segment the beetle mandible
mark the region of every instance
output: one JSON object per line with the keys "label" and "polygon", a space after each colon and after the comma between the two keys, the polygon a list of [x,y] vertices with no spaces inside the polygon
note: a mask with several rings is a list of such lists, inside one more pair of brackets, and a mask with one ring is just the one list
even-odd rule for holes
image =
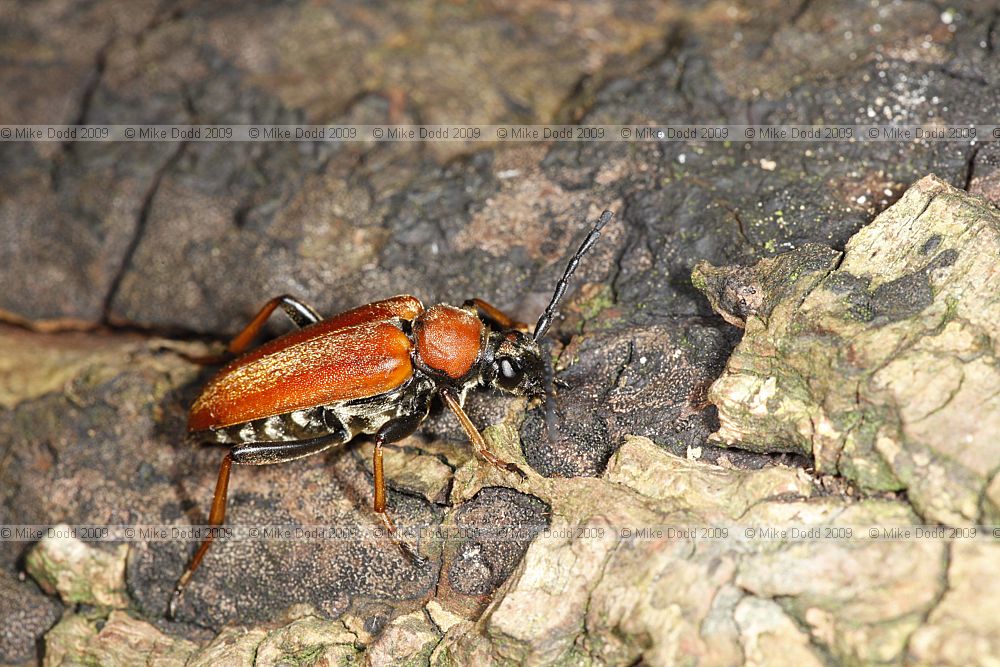
{"label": "beetle mandible", "polygon": [[[213,527],[224,523],[230,473],[232,465],[262,465],[292,461],[346,443],[359,434],[374,434],[374,510],[393,539],[409,560],[422,560],[395,536],[395,527],[387,512],[382,446],[412,434],[426,417],[435,394],[454,413],[477,452],[493,466],[525,477],[523,470],[490,452],[483,438],[462,408],[467,392],[477,386],[518,395],[545,396],[546,365],[538,342],[546,334],[580,260],[593,246],[614,213],[605,210],[573,256],[530,335],[527,327],[481,299],[466,300],[462,308],[441,304],[425,308],[415,296],[403,295],[367,304],[323,320],[310,306],[286,295],[271,299],[227,347],[228,354],[243,354],[222,368],[206,385],[189,411],[188,430],[192,438],[231,446],[221,464],[208,522]],[[281,307],[298,329],[246,352],[276,308]],[[212,543],[211,533],[200,545],[176,584],[167,613],[173,616],[184,589]]]}

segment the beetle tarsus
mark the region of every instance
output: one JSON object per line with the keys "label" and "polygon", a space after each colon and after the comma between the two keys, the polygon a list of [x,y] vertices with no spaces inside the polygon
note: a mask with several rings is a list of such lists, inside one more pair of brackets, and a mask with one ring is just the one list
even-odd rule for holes
{"label": "beetle tarsus", "polygon": [[486,461],[498,469],[507,472],[517,474],[522,481],[527,480],[528,476],[521,467],[515,464],[504,460],[498,457],[487,449],[480,449],[480,453]]}
{"label": "beetle tarsus", "polygon": [[412,565],[418,567],[424,566],[428,561],[428,559],[420,555],[414,550],[409,547],[405,542],[394,538],[398,547],[407,561]]}
{"label": "beetle tarsus", "polygon": [[507,471],[517,474],[520,478],[523,481],[527,480],[528,476],[520,467],[515,464],[511,463],[507,463],[504,467]]}
{"label": "beetle tarsus", "polygon": [[397,530],[389,515],[384,510],[377,513],[384,526],[389,537],[400,551],[404,558],[413,565],[420,566],[425,564],[429,561],[420,555],[401,539],[399,538]]}
{"label": "beetle tarsus", "polygon": [[182,591],[175,589],[169,601],[166,613],[166,618],[172,621],[176,619],[176,614],[179,603],[182,596]]}
{"label": "beetle tarsus", "polygon": [[190,578],[190,573],[186,572],[176,584],[169,600],[166,614],[167,620],[175,620],[177,616],[177,611],[180,603],[183,597],[184,590],[187,582]]}

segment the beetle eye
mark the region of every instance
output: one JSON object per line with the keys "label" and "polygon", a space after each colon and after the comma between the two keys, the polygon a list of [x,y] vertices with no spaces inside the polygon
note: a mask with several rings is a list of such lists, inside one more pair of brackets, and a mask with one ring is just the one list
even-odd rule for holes
{"label": "beetle eye", "polygon": [[517,388],[523,379],[523,371],[515,361],[508,357],[503,357],[498,360],[498,366],[499,374],[496,380],[502,389],[512,390]]}

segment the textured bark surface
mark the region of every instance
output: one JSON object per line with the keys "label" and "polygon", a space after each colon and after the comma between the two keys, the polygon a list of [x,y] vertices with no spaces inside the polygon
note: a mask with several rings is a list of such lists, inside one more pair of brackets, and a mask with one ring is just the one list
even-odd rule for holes
{"label": "textured bark surface", "polygon": [[749,268],[716,268],[703,263],[695,269],[694,283],[703,287],[714,307],[728,320],[746,327],[744,336],[708,396],[718,408],[722,427],[711,439],[746,449],[793,449],[811,457],[818,472],[841,475],[869,491],[904,490],[917,512],[928,522],[955,526],[997,522],[1000,506],[991,489],[1000,466],[1000,374],[997,329],[1000,318],[1000,211],[930,175],[914,185],[901,199],[852,238],[843,253],[812,244]]}
{"label": "textured bark surface", "polygon": [[[488,395],[470,396],[469,412],[504,454],[530,472],[524,484],[481,465],[465,445],[458,422],[437,408],[418,433],[386,454],[390,506],[400,522],[462,527],[547,524],[550,529],[697,523],[839,525],[996,522],[1000,495],[991,439],[977,440],[995,421],[995,300],[968,301],[997,276],[985,261],[989,212],[938,182],[921,181],[897,209],[885,210],[926,174],[1000,203],[1000,154],[995,144],[944,142],[734,142],[513,144],[0,143],[0,318],[14,325],[0,327],[0,523],[202,523],[223,451],[184,442],[186,411],[211,372],[188,363],[177,351],[201,354],[237,331],[268,297],[291,292],[327,314],[406,291],[431,304],[483,297],[528,322],[536,318],[588,221],[608,207],[617,217],[582,267],[551,340],[559,381],[556,434],[547,436],[542,406]],[[997,12],[989,3],[749,2],[670,4],[638,1],[366,4],[341,2],[237,3],[45,0],[31,5],[0,4],[0,123],[11,123],[722,123],[986,122],[1000,116]],[[155,657],[165,664],[389,662],[402,652],[416,664],[546,662],[749,664],[968,664],[996,654],[995,545],[756,543],[736,549],[705,541],[586,539],[530,538],[501,545],[471,539],[434,548],[426,567],[410,566],[385,543],[217,543],[189,589],[177,623],[163,619],[167,596],[193,545],[174,542],[132,544],[124,560],[115,548],[0,542],[0,664],[132,664]],[[736,449],[708,396],[736,346],[764,294],[774,322],[799,295],[873,345],[918,324],[922,333],[898,362],[866,377],[872,392],[859,424],[748,418]],[[364,443],[286,465],[233,472],[231,523],[318,523],[371,527],[371,444]],[[793,396],[813,416],[840,414],[859,375],[829,376]],[[909,213],[922,235],[872,236],[885,220],[926,200],[932,216]],[[705,297],[690,280],[701,261],[740,268]],[[979,405],[972,446],[940,437],[966,426],[960,405]],[[864,250],[891,242],[897,253],[875,274]],[[807,349],[788,331],[787,350],[802,357]],[[841,359],[836,373],[852,373],[861,360]],[[740,288],[750,277],[765,281],[753,295]]]}

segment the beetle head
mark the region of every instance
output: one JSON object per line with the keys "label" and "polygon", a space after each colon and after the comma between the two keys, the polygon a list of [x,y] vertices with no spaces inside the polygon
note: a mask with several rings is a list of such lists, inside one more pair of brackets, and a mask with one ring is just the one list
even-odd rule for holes
{"label": "beetle head", "polygon": [[507,330],[490,334],[481,366],[483,383],[488,387],[516,395],[545,396],[546,367],[540,346],[530,335],[516,330]]}

